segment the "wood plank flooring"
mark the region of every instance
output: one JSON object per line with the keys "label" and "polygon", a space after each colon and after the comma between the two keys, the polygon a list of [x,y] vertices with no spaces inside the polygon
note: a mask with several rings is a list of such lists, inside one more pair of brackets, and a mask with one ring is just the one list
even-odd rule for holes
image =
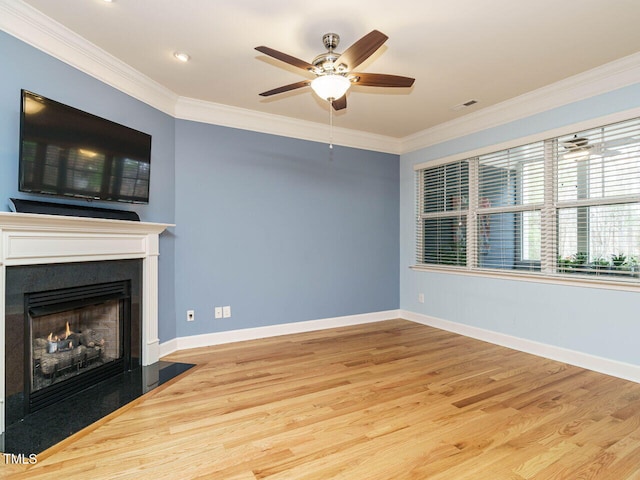
{"label": "wood plank flooring", "polygon": [[640,385],[401,320],[177,352],[167,359],[199,364],[176,381],[38,457],[38,464],[29,467],[0,465],[0,477],[22,479],[178,479],[267,480],[296,479],[400,480],[405,479],[462,480],[640,479]]}

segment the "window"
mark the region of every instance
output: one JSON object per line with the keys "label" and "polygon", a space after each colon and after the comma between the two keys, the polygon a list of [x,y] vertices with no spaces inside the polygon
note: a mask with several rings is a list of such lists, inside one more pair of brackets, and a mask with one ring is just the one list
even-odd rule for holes
{"label": "window", "polygon": [[532,273],[599,276],[603,279],[639,279],[640,239],[640,118],[560,137],[554,138],[450,163],[421,166],[418,171],[417,264],[463,267],[474,270],[504,270]]}
{"label": "window", "polygon": [[478,179],[477,240],[478,247],[477,262],[478,266],[484,268],[539,270],[541,258],[541,212],[544,202],[544,142],[537,143],[478,157]]}
{"label": "window", "polygon": [[640,118],[636,120],[608,126],[557,139],[557,154],[555,160],[558,181],[557,188],[558,263],[562,273],[579,273],[624,276],[635,276],[640,255]]}
{"label": "window", "polygon": [[419,237],[419,262],[427,264],[460,265],[466,265],[467,245],[466,219],[469,206],[469,170],[467,160],[423,170],[419,177],[421,229]]}

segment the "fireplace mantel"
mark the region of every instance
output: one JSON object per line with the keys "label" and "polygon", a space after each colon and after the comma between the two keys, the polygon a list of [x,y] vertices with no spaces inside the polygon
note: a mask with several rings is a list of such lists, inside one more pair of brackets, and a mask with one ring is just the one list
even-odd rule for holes
{"label": "fireplace mantel", "polygon": [[159,360],[158,318],[158,271],[159,235],[173,224],[167,224],[35,214],[0,212],[0,433],[5,431],[5,291],[6,268],[11,266],[127,259],[143,259],[142,282],[143,286],[142,305],[142,365],[151,365]]}

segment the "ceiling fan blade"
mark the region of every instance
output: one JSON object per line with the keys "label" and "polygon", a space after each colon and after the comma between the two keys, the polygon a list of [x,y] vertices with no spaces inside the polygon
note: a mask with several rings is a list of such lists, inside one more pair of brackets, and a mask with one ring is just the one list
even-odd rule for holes
{"label": "ceiling fan blade", "polygon": [[332,105],[334,109],[336,111],[344,109],[347,107],[347,103],[346,94],[339,98],[340,99],[334,100],[332,101]]}
{"label": "ceiling fan blade", "polygon": [[310,85],[311,81],[307,80],[306,80],[283,86],[267,91],[258,94],[265,97],[293,90],[304,87]]}
{"label": "ceiling fan blade", "polygon": [[265,46],[254,47],[256,50],[264,54],[284,62],[291,65],[308,71],[313,71],[315,67],[311,64],[302,60],[284,53]]}
{"label": "ceiling fan blade", "polygon": [[386,35],[376,30],[374,30],[363,37],[352,45],[342,53],[337,62],[339,64],[345,64],[348,70],[352,70],[362,63],[378,49],[381,47],[388,38]]}
{"label": "ceiling fan blade", "polygon": [[355,72],[349,75],[354,85],[380,87],[411,87],[416,79],[413,78],[394,75],[370,73],[355,73]]}

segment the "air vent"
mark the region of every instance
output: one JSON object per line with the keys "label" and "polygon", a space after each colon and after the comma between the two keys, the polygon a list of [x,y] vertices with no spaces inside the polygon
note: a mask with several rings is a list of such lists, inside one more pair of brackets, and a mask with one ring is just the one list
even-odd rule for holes
{"label": "air vent", "polygon": [[451,107],[451,110],[456,111],[461,110],[465,108],[467,108],[473,105],[478,103],[478,101],[474,99],[472,99],[462,103]]}

